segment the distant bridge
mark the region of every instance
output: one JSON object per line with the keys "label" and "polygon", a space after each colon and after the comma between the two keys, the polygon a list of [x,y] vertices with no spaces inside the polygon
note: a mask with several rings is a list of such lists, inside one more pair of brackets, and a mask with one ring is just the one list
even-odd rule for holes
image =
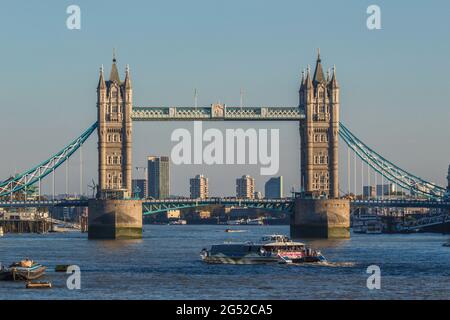
{"label": "distant bridge", "polygon": [[[144,215],[152,214],[174,210],[179,210],[198,207],[213,206],[223,206],[244,207],[278,212],[291,213],[294,207],[294,200],[291,198],[275,199],[249,199],[227,198],[218,198],[198,199],[165,199],[143,200],[143,211]],[[359,208],[366,207],[407,208],[422,208],[445,209],[450,209],[450,201],[427,200],[405,199],[385,199],[383,200],[355,200],[351,201],[351,206]],[[37,208],[50,207],[88,207],[88,199],[61,199],[59,200],[25,201],[0,201],[0,208],[20,208],[33,207]]]}

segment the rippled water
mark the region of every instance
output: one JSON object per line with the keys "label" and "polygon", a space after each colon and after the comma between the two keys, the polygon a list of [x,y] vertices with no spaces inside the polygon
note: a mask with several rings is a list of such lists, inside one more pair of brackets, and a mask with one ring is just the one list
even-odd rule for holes
{"label": "rippled water", "polygon": [[[46,278],[53,283],[54,288],[44,290],[26,289],[23,282],[0,282],[0,299],[310,299],[450,299],[450,248],[441,246],[449,237],[437,234],[388,235],[352,235],[351,240],[328,240],[306,241],[312,246],[320,249],[330,262],[325,265],[207,265],[202,263],[199,257],[200,250],[213,244],[231,240],[258,240],[262,235],[274,233],[289,234],[289,226],[241,226],[248,232],[240,233],[225,233],[226,226],[145,226],[142,240],[116,241],[97,241],[87,240],[87,234],[74,233],[39,235],[6,235],[0,239],[0,261],[5,265],[25,257],[29,257],[49,267]],[[66,286],[67,274],[51,271],[56,264],[75,264],[81,267],[81,290],[68,290]],[[381,267],[381,290],[370,290],[366,288],[367,267],[373,263]]]}

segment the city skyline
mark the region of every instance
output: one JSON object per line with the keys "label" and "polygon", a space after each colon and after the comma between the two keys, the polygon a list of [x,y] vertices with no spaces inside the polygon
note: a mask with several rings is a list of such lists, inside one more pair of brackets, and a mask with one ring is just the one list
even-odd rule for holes
{"label": "city skyline", "polygon": [[[220,10],[234,19],[235,24],[212,13],[217,11],[205,2],[192,5],[181,4],[173,13],[166,4],[153,5],[154,10],[173,15],[173,24],[169,26],[151,10],[137,10],[132,5],[125,10],[139,18],[145,13],[146,17],[123,29],[106,23],[102,10],[112,14],[124,8],[79,2],[84,18],[80,32],[66,30],[64,24],[66,16],[64,4],[40,6],[36,4],[22,3],[10,8],[6,4],[4,12],[20,12],[20,21],[12,20],[13,13],[5,16],[1,22],[17,28],[16,38],[9,38],[5,27],[0,32],[0,36],[8,41],[9,47],[4,50],[4,61],[15,61],[3,64],[3,78],[0,82],[0,103],[9,110],[0,120],[0,134],[5,137],[18,130],[22,133],[10,139],[3,139],[0,146],[3,151],[0,180],[40,162],[66,144],[95,120],[95,93],[99,66],[103,64],[109,75],[112,47],[117,48],[119,72],[123,78],[126,64],[130,64],[134,87],[135,105],[194,105],[194,89],[198,87],[198,103],[203,106],[219,101],[239,106],[239,91],[244,90],[244,106],[277,105],[297,106],[301,70],[314,62],[316,48],[320,47],[326,69],[336,64],[342,90],[342,120],[359,136],[376,150],[411,172],[445,187],[450,150],[444,147],[448,141],[449,99],[446,56],[450,53],[450,47],[440,40],[450,28],[439,22],[444,10],[422,4],[412,7],[407,17],[402,13],[403,5],[379,1],[383,11],[383,30],[371,32],[365,26],[365,3],[343,7],[334,3],[316,4],[287,1],[284,8],[265,3],[256,6],[250,1],[241,6],[242,12],[231,11],[232,4],[222,5]],[[191,166],[172,166],[174,193],[189,193],[177,185],[200,169],[213,181],[210,187],[213,194],[233,194],[233,178],[245,172],[255,177],[256,190],[263,190],[264,177],[260,177],[256,166]],[[133,167],[143,165],[143,154],[170,154],[170,132],[179,127],[191,128],[190,123],[157,124],[151,127],[144,123],[135,124]],[[299,140],[296,124],[261,124],[250,124],[257,128],[280,128],[280,153],[289,155],[281,160],[279,175],[285,176],[286,190],[300,185],[299,151],[295,148]],[[85,146],[84,193],[88,193],[87,183],[96,177],[96,140],[91,138]],[[182,14],[199,8],[207,21],[218,21],[207,31],[202,24],[190,21],[190,28],[180,28],[186,21]],[[323,22],[331,28],[304,30],[322,13],[330,17]],[[152,45],[139,40],[136,23],[146,32],[157,26],[157,30],[149,33]],[[296,22],[288,11],[295,12],[297,8],[315,13]],[[333,38],[333,33],[347,31],[345,40],[351,43],[351,51]],[[437,18],[418,27],[410,21],[420,18],[426,12]],[[267,27],[260,18],[272,11],[284,14],[283,21],[275,14]],[[248,127],[238,123],[214,124],[204,126],[222,128]],[[79,182],[73,177],[69,183],[71,193],[79,189]],[[41,37],[52,31],[56,36],[42,45]],[[64,173],[57,172],[57,186],[64,187]],[[411,35],[427,35],[419,45]],[[77,172],[76,160],[71,160],[71,172]],[[245,15],[255,9],[261,15],[256,17]],[[340,178],[340,185],[345,189],[346,182],[344,173]],[[105,32],[103,25],[110,25],[111,33]],[[105,36],[101,42],[93,41],[101,34]],[[329,35],[322,30],[336,28]],[[345,154],[341,154],[341,163],[345,163]],[[262,29],[253,34],[255,25]],[[33,28],[33,24],[40,26],[43,31]],[[143,50],[130,50],[137,45]],[[401,46],[396,41],[401,37],[403,41]],[[221,186],[232,186],[222,191]],[[222,35],[216,40],[212,35]],[[187,41],[195,45],[187,47]]]}

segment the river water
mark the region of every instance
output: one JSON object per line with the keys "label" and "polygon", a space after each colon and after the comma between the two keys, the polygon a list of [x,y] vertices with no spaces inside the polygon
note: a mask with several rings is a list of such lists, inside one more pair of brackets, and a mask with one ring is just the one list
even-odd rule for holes
{"label": "river water", "polygon": [[[437,234],[382,235],[363,235],[353,234],[350,240],[326,240],[304,241],[315,248],[319,248],[329,261],[328,265],[208,265],[201,262],[199,255],[200,249],[225,241],[256,241],[263,235],[276,233],[289,234],[289,226],[239,226],[248,232],[238,233],[224,233],[227,226],[205,225],[163,226],[145,225],[142,240],[112,241],[95,241],[87,239],[87,234],[68,233],[40,235],[34,234],[8,234],[0,239],[0,261],[6,266],[27,256],[49,267],[45,277],[53,283],[53,289],[25,289],[24,282],[0,282],[0,299],[312,299],[450,299],[450,248],[441,246],[449,236]],[[66,285],[68,274],[53,272],[56,264],[75,264],[81,268],[81,290],[69,290]],[[368,290],[366,283],[370,275],[366,272],[369,265],[378,265],[381,270],[381,290]]]}

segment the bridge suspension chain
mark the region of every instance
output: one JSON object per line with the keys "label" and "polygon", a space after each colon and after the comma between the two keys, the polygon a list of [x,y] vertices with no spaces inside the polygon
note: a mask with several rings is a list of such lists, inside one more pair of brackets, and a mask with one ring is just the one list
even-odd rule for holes
{"label": "bridge suspension chain", "polygon": [[23,173],[0,183],[0,197],[11,195],[16,192],[26,188],[40,181],[55,170],[66,161],[67,161],[72,154],[76,152],[96,129],[98,125],[97,122],[91,126],[76,139],[57,153],[37,166]]}
{"label": "bridge suspension chain", "polygon": [[383,177],[405,189],[413,191],[430,198],[435,199],[440,199],[444,197],[445,189],[416,176],[400,168],[377,153],[365,144],[353,134],[340,122],[340,136],[351,149],[365,162]]}

